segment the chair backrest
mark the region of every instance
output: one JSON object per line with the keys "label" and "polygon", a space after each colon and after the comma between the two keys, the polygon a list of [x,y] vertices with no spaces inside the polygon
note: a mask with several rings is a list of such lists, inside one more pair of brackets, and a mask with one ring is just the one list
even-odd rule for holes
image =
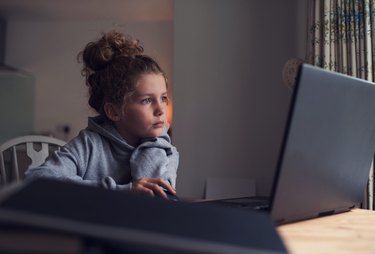
{"label": "chair backrest", "polygon": [[58,149],[66,144],[66,142],[52,137],[36,135],[29,135],[27,136],[23,136],[12,139],[0,145],[0,186],[4,186],[12,182],[22,180],[25,172],[29,168],[40,166],[45,161],[49,154]]}

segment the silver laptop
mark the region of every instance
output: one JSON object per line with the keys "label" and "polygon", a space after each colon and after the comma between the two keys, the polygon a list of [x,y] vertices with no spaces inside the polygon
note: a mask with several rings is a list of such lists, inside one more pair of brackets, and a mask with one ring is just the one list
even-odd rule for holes
{"label": "silver laptop", "polygon": [[[279,155],[279,159],[273,185],[268,211],[275,223],[280,224],[343,212],[360,205],[363,200],[371,164],[375,150],[375,85],[369,82],[305,64],[301,66],[296,86],[293,94],[283,140]],[[265,207],[264,200],[260,200],[253,198],[230,199],[214,202],[246,208],[257,209]]]}

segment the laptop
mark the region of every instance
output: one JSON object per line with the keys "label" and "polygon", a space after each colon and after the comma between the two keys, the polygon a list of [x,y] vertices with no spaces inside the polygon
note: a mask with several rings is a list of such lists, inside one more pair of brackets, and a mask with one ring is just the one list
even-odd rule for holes
{"label": "laptop", "polygon": [[[271,220],[266,214],[219,207],[200,207],[184,202],[173,202],[162,199],[145,196],[130,192],[106,190],[101,188],[68,182],[59,181],[55,179],[40,178],[33,181],[23,181],[0,191],[0,253],[73,253],[72,251],[65,251],[68,243],[84,247],[74,253],[131,253],[136,254],[151,253],[158,254],[181,253],[185,254],[194,253],[218,254],[235,253],[254,253],[265,254],[288,253]],[[40,248],[44,246],[52,246],[47,251]]]}
{"label": "laptop", "polygon": [[300,68],[290,107],[271,194],[271,198],[239,198],[209,201],[208,203],[253,209],[267,210],[276,224],[280,224],[348,211],[355,207],[359,207],[363,199],[375,150],[375,85],[369,82],[309,65],[304,63]]}

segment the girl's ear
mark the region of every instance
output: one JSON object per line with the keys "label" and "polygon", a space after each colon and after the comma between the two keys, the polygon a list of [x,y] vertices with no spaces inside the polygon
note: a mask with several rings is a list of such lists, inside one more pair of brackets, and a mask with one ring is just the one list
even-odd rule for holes
{"label": "girl's ear", "polygon": [[120,119],[120,110],[117,106],[112,103],[106,102],[104,105],[104,111],[107,117],[111,120],[115,122],[119,121]]}

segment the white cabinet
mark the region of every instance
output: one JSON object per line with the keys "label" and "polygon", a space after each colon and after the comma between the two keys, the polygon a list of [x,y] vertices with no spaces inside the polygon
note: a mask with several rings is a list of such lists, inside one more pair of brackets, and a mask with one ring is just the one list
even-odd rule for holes
{"label": "white cabinet", "polygon": [[33,133],[34,105],[34,89],[35,79],[31,74],[21,71],[9,69],[5,67],[0,69],[0,144],[9,139],[20,135],[24,135]]}

